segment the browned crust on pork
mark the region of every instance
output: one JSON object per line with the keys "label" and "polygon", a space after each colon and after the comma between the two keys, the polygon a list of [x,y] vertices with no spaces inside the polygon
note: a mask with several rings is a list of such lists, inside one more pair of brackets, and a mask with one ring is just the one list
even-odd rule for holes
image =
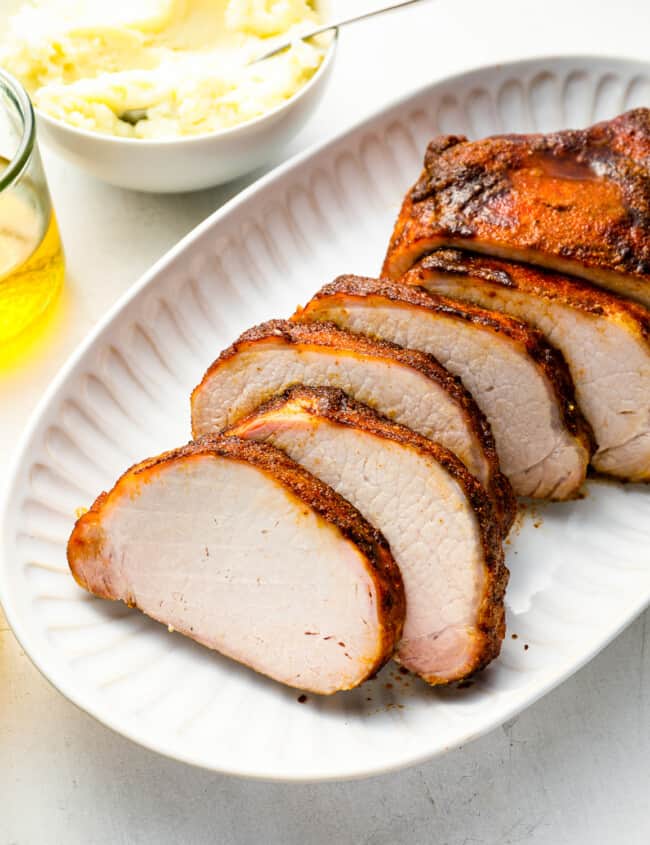
{"label": "browned crust on pork", "polygon": [[[101,493],[88,511],[77,520],[67,545],[68,563],[73,576],[80,586],[94,594],[107,599],[119,599],[108,591],[105,583],[87,584],[77,567],[77,561],[90,554],[101,560],[103,531],[101,525],[102,509],[112,498],[128,494],[127,485],[135,479],[142,479],[162,465],[202,456],[213,456],[250,464],[269,476],[334,527],[360,550],[367,562],[367,568],[376,586],[381,637],[375,661],[369,665],[365,676],[359,683],[375,674],[391,657],[401,637],[406,608],[404,590],[400,571],[392,556],[387,540],[345,499],[282,452],[269,444],[243,440],[230,436],[208,436],[134,465],[122,474],[110,492]],[[127,597],[126,603],[134,607],[138,605]]]}
{"label": "browned crust on pork", "polygon": [[354,428],[397,443],[411,449],[441,465],[461,487],[475,512],[484,552],[486,579],[484,594],[479,609],[477,624],[480,635],[476,639],[476,648],[473,659],[462,674],[447,678],[427,678],[428,682],[434,684],[445,684],[468,677],[483,668],[498,655],[505,632],[505,616],[504,599],[509,573],[505,563],[501,532],[495,519],[493,503],[483,487],[451,451],[402,425],[391,421],[365,405],[354,400],[338,388],[296,386],[260,407],[231,429],[234,434],[245,431],[248,425],[268,413],[279,411],[290,402],[299,402],[304,411],[316,417],[322,417],[338,425]]}
{"label": "browned crust on pork", "polygon": [[[569,130],[543,135],[502,135],[470,143],[464,136],[439,136],[430,143],[419,180],[406,196],[396,224],[384,264],[384,274],[394,279],[406,271],[425,250],[445,245],[472,247],[472,240],[481,244],[481,251],[494,252],[493,244],[507,244],[509,248],[534,252],[541,256],[553,256],[558,263],[596,272],[612,276],[619,274],[641,283],[650,281],[650,109],[640,108],[582,130]],[[550,175],[566,173],[578,189],[557,192],[554,179],[547,192],[532,171],[547,167]]]}
{"label": "browned crust on pork", "polygon": [[192,404],[212,375],[224,364],[241,352],[257,343],[281,341],[292,345],[323,346],[349,353],[387,359],[403,366],[413,368],[442,387],[460,408],[482,446],[490,469],[491,493],[500,504],[504,529],[509,531],[516,512],[516,504],[508,481],[500,472],[498,458],[491,429],[487,420],[459,379],[453,376],[432,356],[416,350],[406,349],[383,340],[377,340],[342,330],[332,323],[301,323],[284,320],[272,320],[256,326],[243,333],[231,346],[224,350],[208,369],[201,382],[192,393]]}
{"label": "browned crust on pork", "polygon": [[497,311],[492,311],[467,303],[460,302],[420,288],[422,268],[426,267],[426,257],[399,283],[384,279],[377,279],[348,275],[341,276],[322,288],[303,309],[299,309],[294,319],[309,319],[310,308],[318,308],[318,303],[325,299],[342,295],[369,300],[381,297],[395,303],[401,303],[465,321],[508,337],[522,348],[522,352],[532,358],[544,375],[557,401],[563,423],[568,431],[582,443],[591,455],[595,451],[596,445],[591,427],[581,414],[576,402],[573,382],[563,354],[548,342],[542,333],[523,322]]}
{"label": "browned crust on pork", "polygon": [[440,248],[423,257],[402,280],[408,284],[422,284],[417,279],[426,279],[427,275],[438,273],[455,276],[471,278],[530,293],[547,300],[557,300],[570,307],[593,315],[610,317],[625,321],[646,340],[650,342],[650,311],[642,305],[631,301],[606,290],[594,286],[583,280],[538,268],[531,265],[494,258],[456,249]]}

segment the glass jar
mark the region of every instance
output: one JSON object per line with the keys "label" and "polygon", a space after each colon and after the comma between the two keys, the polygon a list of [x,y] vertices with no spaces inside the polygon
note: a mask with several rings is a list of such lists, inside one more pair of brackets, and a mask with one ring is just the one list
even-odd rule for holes
{"label": "glass jar", "polygon": [[39,317],[56,298],[62,286],[64,274],[64,260],[57,226],[36,142],[36,126],[32,105],[24,89],[13,77],[0,69],[0,345],[13,338]]}

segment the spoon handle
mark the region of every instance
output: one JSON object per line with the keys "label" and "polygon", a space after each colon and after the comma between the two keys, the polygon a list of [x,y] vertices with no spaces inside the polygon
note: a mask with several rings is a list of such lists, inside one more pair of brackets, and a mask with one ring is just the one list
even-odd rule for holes
{"label": "spoon handle", "polygon": [[[425,0],[403,0],[382,7],[361,13],[351,17],[340,18],[319,26],[293,38],[289,41],[283,40],[275,47],[252,60],[249,64],[254,64],[271,57],[287,49],[297,41],[303,41],[318,35],[367,18],[424,1]],[[127,110],[120,115],[120,119],[133,125],[147,118],[147,108]]]}
{"label": "spoon handle", "polygon": [[290,41],[285,41],[276,47],[255,58],[254,63],[256,63],[279,53],[291,46],[295,41],[303,41],[324,33],[361,20],[378,15],[417,3],[424,1],[422,0],[402,0],[402,2],[392,3],[377,9],[373,9],[350,17],[345,17],[326,23],[297,36]]}

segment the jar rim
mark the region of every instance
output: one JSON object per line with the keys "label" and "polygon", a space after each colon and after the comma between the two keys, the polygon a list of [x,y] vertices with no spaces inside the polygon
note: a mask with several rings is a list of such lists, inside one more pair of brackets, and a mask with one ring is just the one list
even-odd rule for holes
{"label": "jar rim", "polygon": [[35,144],[35,121],[33,108],[30,99],[22,85],[11,75],[0,68],[0,85],[17,109],[22,119],[22,135],[16,151],[8,166],[0,175],[0,192],[11,185],[22,173],[29,161]]}

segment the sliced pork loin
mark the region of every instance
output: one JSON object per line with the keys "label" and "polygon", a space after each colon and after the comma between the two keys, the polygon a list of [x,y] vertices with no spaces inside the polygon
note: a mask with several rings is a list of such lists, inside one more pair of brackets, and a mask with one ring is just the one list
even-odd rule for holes
{"label": "sliced pork loin", "polygon": [[431,356],[340,330],[331,324],[301,324],[276,320],[262,324],[245,333],[213,363],[192,395],[192,425],[195,438],[231,426],[264,402],[295,385],[336,387],[388,417],[440,443],[455,453],[495,498],[504,527],[509,527],[515,513],[510,485],[500,472],[493,438],[488,424],[469,392]]}
{"label": "sliced pork loin", "polygon": [[284,684],[322,694],[353,688],[377,671],[392,654],[402,632],[405,604],[402,580],[385,539],[345,500],[273,446],[223,437],[205,439],[134,466],[78,520],[68,544],[68,561],[75,579],[84,588],[101,597],[123,601],[177,631]]}
{"label": "sliced pork loin", "polygon": [[394,282],[343,275],[322,290],[293,318],[300,321],[330,321],[343,328],[430,353],[451,372],[460,377],[489,421],[493,432],[501,467],[517,495],[564,500],[576,494],[584,480],[591,449],[590,433],[576,406],[571,379],[562,356],[544,340],[542,335],[521,322],[495,312],[460,303]]}
{"label": "sliced pork loin", "polygon": [[427,149],[422,176],[405,198],[387,253],[383,273],[396,280],[424,254],[441,246],[459,247],[510,259],[529,262],[561,272],[570,273],[650,306],[650,109],[640,108],[581,131],[568,130],[545,135],[503,135],[472,142],[461,136],[442,136],[433,140]]}
{"label": "sliced pork loin", "polygon": [[500,534],[494,520],[491,499],[458,458],[438,444],[384,418],[335,389],[297,387],[264,406],[230,430],[234,434],[276,445],[348,499],[387,539],[401,571],[406,593],[407,611],[403,637],[395,659],[433,685],[463,679],[484,666],[498,654],[504,631],[504,592],[507,579]]}
{"label": "sliced pork loin", "polygon": [[551,343],[563,352],[574,381],[577,401],[593,430],[598,446],[591,463],[597,471],[622,479],[637,481],[650,481],[650,313],[644,308],[584,282],[521,265],[452,250],[439,250],[423,259],[405,278],[408,283],[423,286],[428,290],[502,311],[527,321],[543,332]]}

